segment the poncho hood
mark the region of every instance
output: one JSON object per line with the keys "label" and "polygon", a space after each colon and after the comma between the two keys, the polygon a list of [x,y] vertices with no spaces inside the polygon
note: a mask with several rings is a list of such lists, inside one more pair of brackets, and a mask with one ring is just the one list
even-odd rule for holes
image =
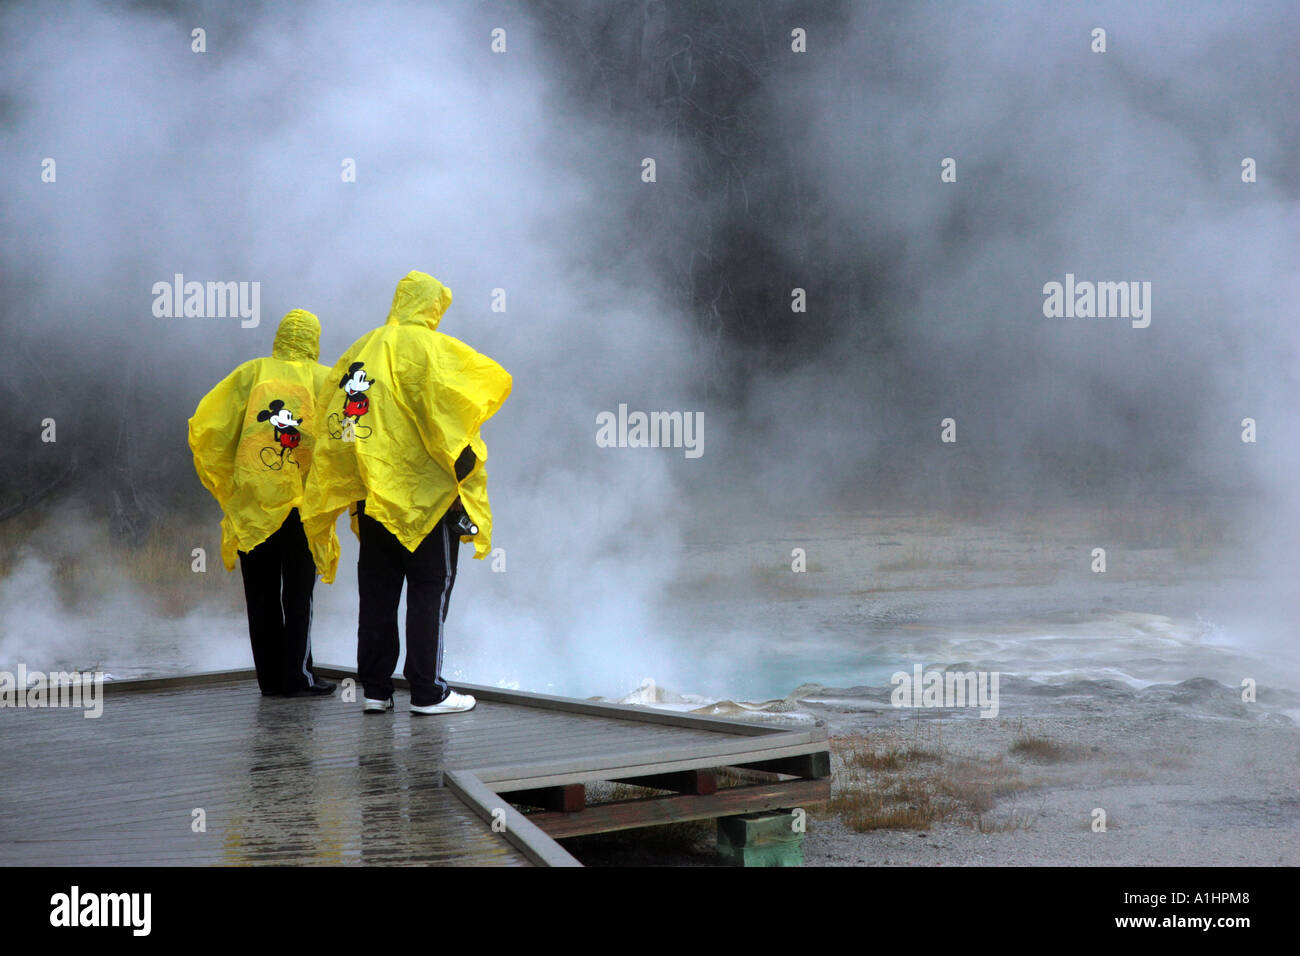
{"label": "poncho hood", "polygon": [[285,315],[281,321],[274,339],[272,350],[272,358],[290,361],[306,361],[315,362],[319,359],[321,327],[317,315],[302,309],[294,309]]}
{"label": "poncho hood", "polygon": [[452,302],[452,292],[435,278],[424,272],[412,270],[398,283],[386,324],[421,324],[432,330],[436,330],[443,315]]}

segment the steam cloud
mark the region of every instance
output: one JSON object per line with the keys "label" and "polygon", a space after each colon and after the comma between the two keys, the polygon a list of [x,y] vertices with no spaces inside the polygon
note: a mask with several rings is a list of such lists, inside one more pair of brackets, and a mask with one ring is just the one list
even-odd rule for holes
{"label": "steam cloud", "polygon": [[[1262,565],[1289,562],[1295,546],[1268,528],[1295,527],[1295,444],[1285,433],[1297,396],[1295,369],[1297,101],[1293,13],[1286,4],[1096,4],[1076,11],[1030,4],[823,4],[723,5],[705,22],[690,3],[615,4],[299,5],[11,5],[0,16],[4,184],[0,207],[7,436],[18,436],[6,495],[62,473],[69,456],[116,463],[103,484],[149,508],[200,510],[209,538],[175,543],[179,561],[197,544],[216,554],[216,512],[189,470],[183,425],[201,394],[237,363],[268,350],[276,321],[297,306],[321,316],[323,363],[384,318],[395,282],[412,267],[434,273],[456,296],[441,328],[497,359],[515,376],[514,395],[488,427],[490,489],[506,574],[466,560],[452,600],[448,661],[455,677],[581,694],[618,691],[647,675],[690,686],[690,636],[658,632],[655,612],[687,534],[681,520],[695,499],[814,508],[827,499],[947,505],[960,497],[1041,503],[1077,495],[1134,499],[1192,491],[1247,492]],[[704,410],[709,435],[705,457],[596,447],[596,415],[626,402],[634,408]],[[1069,274],[1096,281],[1152,282],[1152,324],[1043,317],[1042,285]],[[150,288],[178,272],[198,281],[260,281],[263,320],[154,318]],[[0,667],[16,657],[79,651],[46,643],[70,624],[35,614],[47,559],[33,553],[5,583]],[[350,662],[355,638],[354,543],[347,531],[339,582],[317,590],[316,659]],[[242,620],[213,618],[198,599],[176,631],[206,666],[247,662]],[[671,119],[723,99],[717,129],[741,122],[748,151],[723,161]],[[605,72],[631,56],[638,99],[618,98]],[[759,76],[748,93],[703,84],[731,69]],[[720,288],[721,319],[703,321],[701,276]],[[957,418],[960,453],[937,443],[938,421]],[[808,54],[788,54],[790,28],[811,23]],[[1260,422],[1260,445],[1239,442],[1241,418]],[[59,443],[40,444],[36,422],[57,419]],[[807,288],[809,312],[790,313],[790,289]],[[657,158],[659,182],[639,181],[643,156]],[[957,183],[939,182],[942,158],[957,159]],[[1088,49],[1095,26],[1108,30],[1108,53]],[[507,29],[508,54],[490,52],[493,28]],[[1259,182],[1240,182],[1244,156],[1257,160]],[[42,158],[57,160],[57,183],[40,182]],[[206,29],[207,53],[190,52],[192,28]],[[340,181],[343,159],[356,160],[357,182]],[[496,288],[508,294],[506,313],[488,308]]]}

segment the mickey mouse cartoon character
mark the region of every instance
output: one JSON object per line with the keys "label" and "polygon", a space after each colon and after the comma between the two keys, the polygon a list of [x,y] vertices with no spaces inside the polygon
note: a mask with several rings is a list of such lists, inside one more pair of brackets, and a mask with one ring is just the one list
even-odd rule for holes
{"label": "mickey mouse cartoon character", "polygon": [[353,362],[340,381],[339,388],[345,392],[342,416],[333,413],[329,418],[330,432],[332,437],[347,440],[363,439],[369,436],[372,430],[369,426],[359,425],[361,417],[368,412],[370,403],[366,393],[374,382],[367,378],[362,362]]}
{"label": "mickey mouse cartoon character", "polygon": [[270,402],[268,408],[259,411],[256,419],[260,422],[269,421],[273,428],[274,445],[262,449],[260,456],[265,466],[273,470],[280,470],[286,461],[298,465],[291,452],[300,444],[301,434],[298,427],[301,423],[284,404],[282,400],[277,399]]}

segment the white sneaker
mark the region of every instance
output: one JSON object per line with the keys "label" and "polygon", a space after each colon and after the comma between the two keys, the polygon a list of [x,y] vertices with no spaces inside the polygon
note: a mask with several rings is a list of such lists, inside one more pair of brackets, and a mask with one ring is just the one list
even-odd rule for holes
{"label": "white sneaker", "polygon": [[412,713],[425,714],[437,714],[463,712],[473,709],[476,704],[476,700],[472,695],[459,693],[452,690],[442,702],[430,705],[411,705],[410,709]]}
{"label": "white sneaker", "polygon": [[377,699],[363,698],[363,713],[382,713],[392,710],[394,705],[393,700],[390,696],[389,698],[383,700]]}

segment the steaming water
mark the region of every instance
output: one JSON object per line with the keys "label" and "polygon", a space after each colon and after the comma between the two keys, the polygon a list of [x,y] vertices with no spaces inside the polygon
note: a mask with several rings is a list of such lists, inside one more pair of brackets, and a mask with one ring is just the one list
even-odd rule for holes
{"label": "steaming water", "polygon": [[[1008,554],[1022,534],[1014,523],[960,528],[944,522],[906,534],[916,517],[832,516],[797,521],[807,531],[805,545],[826,563],[811,574],[776,573],[759,559],[784,552],[788,542],[776,532],[733,525],[715,541],[694,543],[665,587],[655,614],[623,613],[607,620],[579,621],[579,608],[548,622],[550,634],[511,601],[512,588],[528,586],[519,570],[493,575],[483,562],[466,562],[456,583],[447,624],[446,677],[456,680],[578,697],[594,696],[691,710],[718,701],[779,701],[801,686],[884,688],[898,671],[947,668],[1000,672],[1003,688],[1112,681],[1134,690],[1204,678],[1233,689],[1253,678],[1264,702],[1277,689],[1290,699],[1300,687],[1300,661],[1293,622],[1279,619],[1289,605],[1285,582],[1233,578],[1228,564],[1202,568],[1199,578],[1156,554],[1144,559],[1141,581],[1059,571],[1044,577],[1040,569],[1056,560],[1056,542],[1029,541]],[[61,604],[50,562],[30,554],[0,583],[0,669],[102,670],[118,678],[252,666],[246,620],[239,595],[223,609],[208,603],[168,617],[123,577],[77,610]],[[355,663],[355,541],[345,532],[339,580],[316,590],[312,648],[317,663]],[[888,570],[877,561],[901,537],[926,554],[954,540],[971,549],[979,568],[952,569],[939,561],[919,570]],[[996,556],[1002,563],[986,570],[981,563]]]}
{"label": "steaming water", "polygon": [[[758,701],[784,698],[799,685],[818,684],[828,688],[885,687],[895,672],[950,667],[999,672],[1003,677],[1055,686],[1084,681],[1116,681],[1134,689],[1206,678],[1233,688],[1252,677],[1262,689],[1300,687],[1300,657],[1242,646],[1239,636],[1208,620],[1122,611],[1098,613],[1076,622],[1024,622],[975,627],[903,625],[888,629],[821,626],[803,635],[790,632],[782,621],[801,609],[749,606],[749,613],[765,622],[739,630],[693,631],[689,640],[671,640],[680,656],[669,680],[659,674],[630,672],[597,676],[580,668],[522,669],[504,659],[484,660],[473,652],[472,638],[452,631],[447,656],[449,678],[558,694],[588,696],[688,710],[723,700]],[[244,615],[204,612],[176,619],[159,618],[139,602],[123,602],[107,617],[48,612],[40,625],[49,629],[39,656],[21,652],[11,636],[2,646],[0,668],[12,670],[20,659],[33,669],[101,669],[118,679],[251,665]],[[317,662],[351,665],[355,658],[354,617],[335,613],[323,623],[318,617],[314,635]],[[708,609],[696,608],[696,621],[708,616]]]}
{"label": "steaming water", "polygon": [[[1079,681],[1118,681],[1135,689],[1205,677],[1234,687],[1245,677],[1276,679],[1284,675],[1292,687],[1300,670],[1300,661],[1267,658],[1237,645],[1223,629],[1208,622],[1118,611],[1086,623],[1067,625],[1019,624],[987,628],[947,628],[913,627],[858,637],[837,633],[790,643],[774,632],[749,636],[757,652],[753,663],[727,687],[706,687],[715,694],[753,699],[782,697],[800,683],[817,683],[828,687],[883,686],[899,670],[910,672],[918,662],[928,669],[950,667],[990,671],[1047,684],[1062,684]],[[742,646],[739,637],[731,637],[727,646]]]}

